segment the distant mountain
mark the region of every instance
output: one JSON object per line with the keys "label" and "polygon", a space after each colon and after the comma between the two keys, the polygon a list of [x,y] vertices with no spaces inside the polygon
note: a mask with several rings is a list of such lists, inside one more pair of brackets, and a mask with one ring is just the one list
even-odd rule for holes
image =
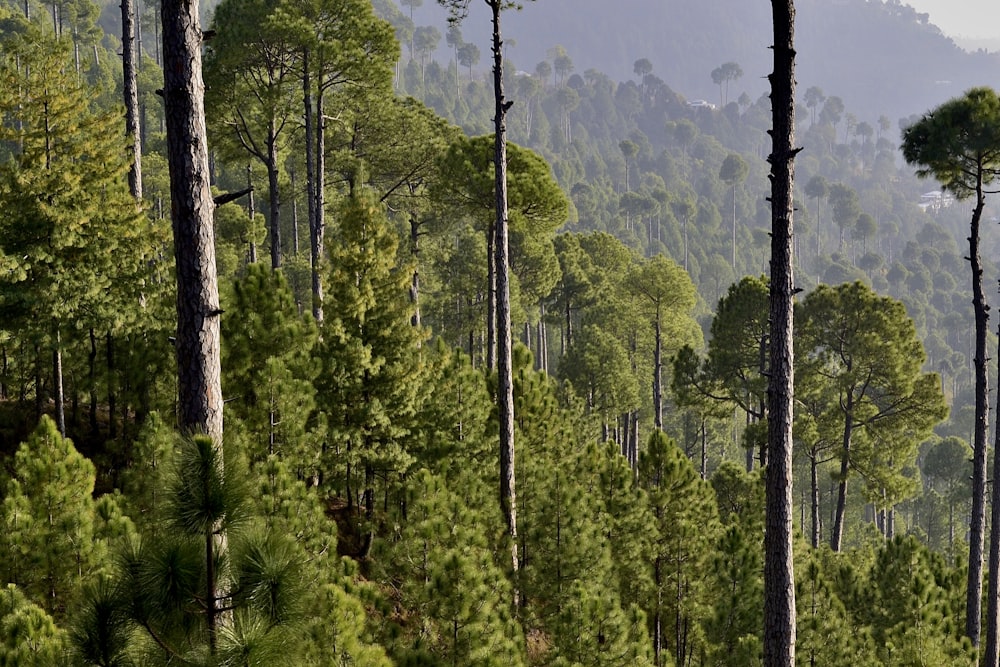
{"label": "distant mountain", "polygon": [[[642,57],[652,61],[654,74],[689,99],[719,100],[719,90],[711,81],[710,71],[730,60],[740,65],[745,77],[731,85],[730,100],[745,90],[753,99],[767,92],[766,76],[771,71],[771,20],[769,3],[726,0],[539,0],[525,3],[523,11],[506,13],[503,20],[504,37],[510,41],[507,55],[519,69],[532,71],[554,45],[565,47],[579,74],[593,67],[615,79],[634,78],[633,63]],[[798,0],[797,7],[797,77],[800,91],[818,85],[826,95],[838,95],[861,119],[873,121],[883,114],[894,121],[925,111],[975,85],[1000,86],[1000,53],[965,52],[928,20],[928,16],[896,0]],[[484,57],[479,67],[488,67],[489,17],[483,2],[470,0],[470,15],[462,27],[463,37],[480,45]],[[412,14],[416,25],[435,25],[445,32],[445,13],[433,0],[428,0]]]}

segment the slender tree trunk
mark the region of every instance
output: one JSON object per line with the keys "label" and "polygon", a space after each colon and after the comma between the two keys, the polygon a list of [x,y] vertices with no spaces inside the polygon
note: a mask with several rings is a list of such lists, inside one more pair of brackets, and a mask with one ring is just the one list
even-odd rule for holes
{"label": "slender tree trunk", "polygon": [[[421,327],[421,315],[419,307],[419,293],[420,289],[419,272],[419,258],[420,254],[419,237],[419,222],[416,214],[410,214],[410,246],[414,264],[411,280],[410,291],[410,299],[414,309],[411,318],[411,324],[415,327]],[[413,191],[411,188],[411,195]]]}
{"label": "slender tree trunk", "polygon": [[272,269],[277,271],[281,266],[280,200],[279,169],[275,122],[272,118],[270,127],[267,145],[268,149],[268,157],[267,162],[269,193],[269,219],[270,253]]}
{"label": "slender tree trunk", "polygon": [[292,195],[291,207],[292,223],[292,240],[293,246],[292,248],[293,256],[297,256],[300,250],[299,241],[298,206],[298,200],[296,188],[296,172],[294,167],[289,170],[290,182],[290,187]]}
{"label": "slender tree trunk", "polygon": [[500,18],[502,0],[488,0],[492,13],[492,47],[494,59],[495,133],[495,153],[494,157],[496,205],[495,235],[496,293],[496,324],[498,387],[497,396],[500,442],[500,504],[507,526],[507,538],[510,544],[512,570],[515,579],[514,610],[518,607],[519,587],[517,583],[518,561],[515,477],[514,412],[512,369],[510,293],[509,286],[507,175],[506,116],[509,106],[504,98],[503,57]]}
{"label": "slender tree trunk", "polygon": [[246,168],[247,186],[249,191],[247,195],[247,210],[249,222],[248,222],[250,232],[248,242],[248,263],[253,264],[257,263],[257,247],[254,235],[255,219],[256,214],[252,175],[252,166],[248,163]]}
{"label": "slender tree trunk", "polygon": [[64,403],[64,392],[62,358],[61,334],[57,323],[53,328],[52,368],[53,372],[53,387],[54,409],[55,419],[59,432],[62,437],[66,438],[66,425]]}
{"label": "slender tree trunk", "polygon": [[320,248],[317,243],[317,205],[315,162],[315,136],[313,129],[315,123],[312,100],[312,82],[310,70],[310,53],[307,48],[302,54],[303,100],[305,127],[305,145],[307,208],[310,242],[310,255],[312,302],[312,311],[314,319],[318,322],[323,320],[322,305],[322,285],[320,273]]}
{"label": "slender tree trunk", "polygon": [[818,486],[818,466],[817,455],[814,453],[810,460],[810,485],[811,507],[811,546],[818,549],[821,538],[820,533],[820,492]]}
{"label": "slender tree trunk", "polygon": [[220,315],[213,226],[214,203],[210,189],[201,58],[202,37],[197,0],[163,0],[161,7],[163,28],[164,78],[164,97],[176,267],[178,324],[177,336],[179,426],[183,432],[208,434],[221,448],[223,424],[223,408],[220,375]]}
{"label": "slender tree trunk", "polygon": [[137,88],[137,73],[134,38],[136,30],[135,11],[135,0],[121,0],[122,26],[123,91],[126,114],[126,134],[129,140],[133,159],[130,167],[129,176],[130,191],[137,201],[141,200],[143,191],[142,186],[141,163],[142,148],[139,127],[139,108]]}
{"label": "slender tree trunk", "polygon": [[[997,605],[1000,601],[1000,542],[1000,484],[998,474],[1000,474],[1000,456],[996,456],[995,452],[1000,451],[1000,432],[997,432],[994,441],[994,457],[990,532],[989,577],[986,620],[987,624],[987,634],[983,666],[988,667],[998,667],[1000,663],[1000,610]],[[952,504],[949,500],[949,545],[952,545]],[[997,412],[1000,413],[1000,394],[997,396]],[[1000,367],[1000,344],[998,344],[998,367]]]}
{"label": "slender tree trunk", "polygon": [[658,304],[654,327],[655,339],[654,358],[653,398],[654,414],[654,427],[658,430],[662,430],[663,426],[662,393],[662,347],[661,326],[659,308]]}
{"label": "slender tree trunk", "polygon": [[487,233],[487,280],[488,288],[487,292],[486,335],[486,367],[488,371],[494,371],[497,367],[496,357],[497,353],[497,256],[497,226],[495,221],[489,225]]}
{"label": "slender tree trunk", "polygon": [[322,322],[324,318],[323,305],[324,297],[322,279],[322,274],[324,267],[325,207],[325,131],[323,78],[321,73],[317,73],[317,82],[315,132],[315,189],[314,220],[311,238],[312,268],[313,312],[316,322]]}
{"label": "slender tree trunk", "polygon": [[774,72],[770,75],[772,116],[771,189],[772,226],[770,300],[770,362],[768,370],[768,452],[765,479],[766,501],[764,551],[764,667],[793,667],[795,660],[796,620],[793,557],[792,432],[794,387],[793,356],[793,297],[795,293],[793,270],[793,205],[794,159],[797,151],[794,147],[795,86],[794,71],[794,0],[772,0],[774,35]]}
{"label": "slender tree trunk", "polygon": [[986,474],[987,460],[988,408],[987,338],[988,328],[988,310],[983,283],[983,271],[979,245],[979,225],[985,202],[980,178],[977,188],[977,199],[972,218],[969,240],[970,247],[969,258],[971,264],[975,329],[974,358],[975,394],[975,417],[973,439],[972,509],[969,536],[969,554],[966,615],[966,633],[975,649],[980,646],[983,560],[985,529]]}
{"label": "slender tree trunk", "polygon": [[853,392],[848,394],[845,408],[846,412],[842,442],[841,463],[838,485],[836,509],[831,537],[831,549],[835,552],[839,552],[842,547],[842,539],[846,506],[846,501],[852,440],[853,422],[852,412],[853,408]]}

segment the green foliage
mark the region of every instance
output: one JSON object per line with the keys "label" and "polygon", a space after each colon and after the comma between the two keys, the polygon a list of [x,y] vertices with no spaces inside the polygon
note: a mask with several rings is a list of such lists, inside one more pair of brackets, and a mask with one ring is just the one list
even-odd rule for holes
{"label": "green foliage", "polygon": [[907,162],[918,165],[918,175],[933,176],[958,197],[965,198],[976,193],[977,188],[992,183],[1000,173],[1000,97],[990,88],[981,87],[968,90],[964,96],[955,98],[941,105],[904,130],[902,147],[903,155]]}
{"label": "green foliage", "polygon": [[313,383],[320,369],[311,352],[318,339],[318,330],[310,315],[300,315],[283,273],[272,271],[260,263],[247,266],[246,275],[234,284],[232,304],[222,322],[223,358],[223,386],[227,399],[227,419],[234,417],[240,420],[249,440],[251,458],[257,462],[272,454],[280,454],[294,469],[308,474],[317,469],[324,430],[314,419],[315,402]]}
{"label": "green foliage", "polygon": [[64,654],[66,642],[65,632],[59,629],[49,615],[25,596],[16,585],[10,583],[0,593],[0,656],[0,664],[28,667],[45,667],[59,663]]}
{"label": "green foliage", "polygon": [[62,618],[78,598],[83,584],[105,567],[106,543],[95,536],[94,465],[76,450],[70,441],[61,437],[52,420],[44,416],[35,431],[18,449],[13,461],[13,474],[6,486],[3,503],[3,530],[0,536],[4,581],[14,583],[33,602],[55,617]]}

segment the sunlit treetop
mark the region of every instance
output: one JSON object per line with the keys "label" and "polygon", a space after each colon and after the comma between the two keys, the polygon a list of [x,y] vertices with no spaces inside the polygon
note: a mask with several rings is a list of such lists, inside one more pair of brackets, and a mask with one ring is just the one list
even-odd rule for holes
{"label": "sunlit treetop", "polygon": [[918,166],[917,174],[922,177],[935,177],[943,187],[960,198],[966,198],[976,193],[978,185],[985,187],[994,182],[1000,174],[1000,96],[990,87],[977,87],[927,113],[918,121],[903,131],[902,151],[907,162]]}

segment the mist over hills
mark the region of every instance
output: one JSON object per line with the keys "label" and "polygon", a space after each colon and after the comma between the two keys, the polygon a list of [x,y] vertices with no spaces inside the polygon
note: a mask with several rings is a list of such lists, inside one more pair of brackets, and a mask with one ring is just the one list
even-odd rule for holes
{"label": "mist over hills", "polygon": [[[767,75],[771,69],[771,20],[769,3],[702,0],[540,0],[504,15],[503,30],[509,57],[519,69],[532,71],[554,45],[564,45],[578,73],[594,68],[617,80],[634,77],[633,63],[643,57],[653,62],[653,73],[686,98],[718,101],[719,93],[709,73],[724,62],[738,62],[745,76],[734,84],[735,96],[744,90],[754,99],[767,92]],[[967,52],[928,21],[928,16],[897,0],[800,0],[797,4],[797,78],[800,91],[816,85],[828,95],[837,95],[863,119],[874,120],[883,114],[894,121],[919,114],[975,85],[1000,86],[1000,53]],[[479,44],[484,54],[479,68],[487,68],[489,19],[484,3],[473,1],[462,31],[464,39]],[[414,24],[446,28],[446,12],[432,0],[427,0],[413,11]]]}

